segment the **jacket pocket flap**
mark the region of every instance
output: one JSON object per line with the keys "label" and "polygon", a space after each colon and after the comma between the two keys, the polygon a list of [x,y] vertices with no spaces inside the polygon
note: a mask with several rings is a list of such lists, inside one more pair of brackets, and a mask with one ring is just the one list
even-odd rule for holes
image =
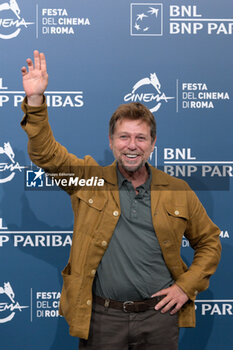
{"label": "jacket pocket flap", "polygon": [[81,200],[85,202],[87,205],[100,211],[103,209],[107,200],[102,190],[98,190],[98,193],[93,192],[85,190],[81,190],[75,193],[76,198],[77,197]]}
{"label": "jacket pocket flap", "polygon": [[169,215],[175,217],[182,218],[187,220],[189,219],[189,215],[188,212],[187,207],[178,205],[174,205],[170,206],[166,206],[166,209]]}

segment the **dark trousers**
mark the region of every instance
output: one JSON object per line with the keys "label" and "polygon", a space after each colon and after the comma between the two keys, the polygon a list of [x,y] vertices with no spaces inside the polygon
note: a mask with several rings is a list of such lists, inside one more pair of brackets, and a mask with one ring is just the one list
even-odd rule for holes
{"label": "dark trousers", "polygon": [[123,311],[105,307],[94,303],[93,306],[90,330],[88,340],[80,339],[79,348],[81,350],[85,349],[96,350],[178,350],[178,338],[179,334],[178,323],[178,315],[176,314],[171,316],[169,312],[162,315],[160,311],[156,311],[153,307],[147,311],[135,313],[126,313]]}

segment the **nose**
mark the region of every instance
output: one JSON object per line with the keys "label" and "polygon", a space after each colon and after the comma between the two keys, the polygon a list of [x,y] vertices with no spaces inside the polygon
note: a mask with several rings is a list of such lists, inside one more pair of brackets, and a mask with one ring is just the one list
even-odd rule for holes
{"label": "nose", "polygon": [[130,150],[135,150],[137,147],[136,143],[136,139],[133,137],[132,136],[129,140],[128,147]]}

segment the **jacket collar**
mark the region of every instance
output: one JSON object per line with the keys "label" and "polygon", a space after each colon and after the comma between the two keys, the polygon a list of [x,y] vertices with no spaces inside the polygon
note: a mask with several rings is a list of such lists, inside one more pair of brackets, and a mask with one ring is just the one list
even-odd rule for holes
{"label": "jacket collar", "polygon": [[152,175],[152,179],[151,186],[161,186],[159,185],[165,186],[169,184],[169,182],[167,180],[167,174],[160,170],[154,167],[149,164]]}
{"label": "jacket collar", "polygon": [[113,163],[105,167],[103,167],[103,178],[105,181],[114,185],[118,185],[118,181],[116,167],[116,159]]}

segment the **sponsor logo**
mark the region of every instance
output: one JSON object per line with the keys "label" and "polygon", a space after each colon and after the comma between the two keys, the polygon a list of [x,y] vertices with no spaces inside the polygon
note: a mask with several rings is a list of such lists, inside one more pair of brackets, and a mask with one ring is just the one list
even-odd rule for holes
{"label": "sponsor logo", "polygon": [[0,183],[5,183],[11,181],[14,177],[16,173],[16,171],[22,172],[22,170],[27,167],[21,166],[20,165],[20,164],[14,160],[15,156],[14,152],[9,142],[5,142],[3,147],[0,147],[0,155],[5,161],[0,163]]}
{"label": "sponsor logo", "polygon": [[233,300],[196,300],[195,303],[195,309],[203,316],[232,316],[233,314]]}
{"label": "sponsor logo", "polygon": [[132,91],[124,96],[124,101],[127,102],[140,102],[144,104],[149,108],[152,113],[158,111],[164,101],[166,103],[170,100],[176,98],[174,97],[169,97],[163,92],[161,88],[161,84],[158,78],[156,73],[151,73],[149,77],[144,77],[146,78],[141,79],[133,86]]}
{"label": "sponsor logo", "polygon": [[184,83],[184,81],[181,85],[181,95],[182,99],[181,104],[183,109],[211,109],[215,108],[216,104],[220,101],[230,100],[229,93],[225,91],[209,91],[209,89],[206,83],[190,83],[192,82]]}
{"label": "sponsor logo", "polygon": [[216,191],[220,190],[224,191],[228,191],[230,187],[230,182],[233,175],[233,161],[205,160],[199,160],[193,153],[193,151],[190,147],[186,148],[169,148],[171,147],[162,149],[162,152],[156,148],[150,156],[150,160],[152,164],[168,174],[185,180],[190,185],[193,190],[212,190]]}
{"label": "sponsor logo", "polygon": [[14,317],[17,311],[23,311],[23,309],[28,308],[30,307],[28,306],[21,306],[18,301],[17,303],[15,300],[15,294],[11,286],[10,282],[6,282],[8,283],[4,283],[4,287],[0,286],[0,301],[1,299],[0,306],[0,323],[5,323],[11,321]]}
{"label": "sponsor logo", "polygon": [[192,148],[164,148],[164,171],[169,174],[173,176],[181,176],[190,177],[194,174],[200,174],[202,178],[208,177],[209,178],[217,178],[215,177],[226,178],[233,177],[233,161],[199,161],[196,157],[192,155]]}
{"label": "sponsor logo", "polygon": [[84,186],[90,187],[94,186],[100,187],[104,187],[104,180],[95,176],[93,176],[87,179],[77,177],[72,173],[46,173],[40,168],[36,170],[30,169],[32,170],[26,170],[26,189],[59,189],[60,186],[64,187],[77,186],[86,187]]}
{"label": "sponsor logo", "polygon": [[[69,108],[67,107],[76,108],[83,107],[84,105],[83,95],[83,91],[45,91],[46,98],[46,102],[48,107],[61,108]],[[10,104],[14,107],[19,107],[23,100],[25,96],[25,91],[16,91],[12,90],[12,91],[8,90],[8,87],[3,86],[3,78],[0,78],[0,108],[6,106]]]}
{"label": "sponsor logo", "polygon": [[41,169],[39,167],[39,170],[35,171],[31,170],[27,170],[26,173],[26,186],[29,187],[35,187],[33,188],[43,187],[44,183],[44,178],[43,176],[45,172]]}
{"label": "sponsor logo", "polygon": [[210,35],[232,35],[233,31],[233,18],[208,18],[203,16],[198,9],[196,5],[170,5],[169,9],[170,14],[169,33],[173,35],[196,35],[199,33],[204,32]]}
{"label": "sponsor logo", "polygon": [[72,231],[22,231],[24,230],[18,231],[12,231],[7,229],[9,228],[5,226],[1,217],[0,219],[0,248],[6,245],[10,245],[16,248],[34,247],[32,248],[44,247],[48,248],[49,247],[57,248],[62,247],[70,247],[72,243]]}
{"label": "sponsor logo", "polygon": [[[161,36],[165,34],[172,35],[178,35],[182,36],[187,35],[197,35],[200,33],[204,33],[210,36],[213,35],[233,35],[233,18],[216,18],[218,17],[210,18],[202,14],[197,5],[169,5],[158,3],[131,3],[130,10],[130,36]],[[166,18],[163,18],[163,5],[165,8]],[[164,23],[167,24],[165,28]]]}
{"label": "sponsor logo", "polygon": [[[73,35],[77,33],[79,28],[85,26],[90,26],[91,24],[89,18],[85,17],[70,17],[67,9],[63,8],[64,9],[58,8],[60,9],[54,8],[41,8],[41,34],[44,35]],[[39,14],[39,10],[38,5],[37,6],[37,13]],[[39,36],[38,29],[36,36]],[[39,15],[38,16],[38,22],[39,20]]]}
{"label": "sponsor logo", "polygon": [[33,322],[34,318],[38,319],[38,318],[42,319],[62,317],[59,314],[59,303],[61,292],[57,291],[34,291],[30,287],[30,296],[31,302],[30,306],[21,306],[19,302],[15,298],[15,294],[9,281],[2,286],[4,287],[0,286],[0,324],[6,323],[11,321],[15,316],[17,312],[21,312],[28,307],[30,310],[30,322]]}
{"label": "sponsor logo", "polygon": [[[50,231],[36,231],[32,232],[26,231],[10,231],[6,233],[12,236],[13,242],[13,247],[31,247],[35,248],[42,247],[66,247],[66,246],[70,247],[72,243],[71,231],[60,231],[56,232]],[[7,242],[9,242],[9,236],[4,235],[2,241],[0,235],[0,247]],[[70,234],[66,233],[70,232]]]}
{"label": "sponsor logo", "polygon": [[168,97],[162,90],[160,81],[156,73],[151,73],[149,77],[141,79],[133,85],[132,91],[124,96],[124,102],[140,102],[146,105],[150,109],[152,113],[158,111],[162,104],[162,103],[167,102],[172,99],[176,99],[176,104],[175,108],[177,113],[189,110],[198,109],[214,109],[221,102],[229,102],[230,96],[228,92],[209,87],[206,82],[182,82],[177,79],[173,82],[176,87],[175,97]]}
{"label": "sponsor logo", "polygon": [[36,297],[36,317],[39,318],[53,318],[60,317],[59,312],[59,302],[61,294],[60,292],[54,292],[56,291],[50,292],[42,291],[38,291],[35,293]]}
{"label": "sponsor logo", "polygon": [[162,24],[163,14],[162,15],[163,8],[163,4],[153,3],[148,4],[136,3],[131,3],[131,17],[130,32],[131,36],[161,36],[163,33],[163,28]]}
{"label": "sponsor logo", "polygon": [[26,28],[30,25],[34,24],[34,22],[26,22],[24,18],[20,15],[21,11],[18,4],[16,0],[10,0],[0,4],[0,38],[3,39],[11,39],[17,37],[21,31],[22,27]]}

